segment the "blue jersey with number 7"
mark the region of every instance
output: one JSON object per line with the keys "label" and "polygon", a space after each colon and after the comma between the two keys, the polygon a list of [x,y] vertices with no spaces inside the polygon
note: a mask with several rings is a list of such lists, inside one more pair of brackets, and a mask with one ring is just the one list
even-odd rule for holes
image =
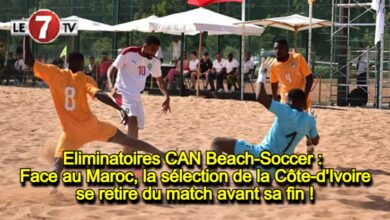
{"label": "blue jersey with number 7", "polygon": [[296,147],[300,140],[307,135],[311,138],[315,138],[318,134],[316,126],[316,122],[315,118],[311,116],[307,113],[292,108],[286,104],[282,104],[273,100],[269,109],[272,113],[276,115],[276,118],[271,128],[262,142],[261,145],[264,149],[269,151],[273,154],[293,154]]}

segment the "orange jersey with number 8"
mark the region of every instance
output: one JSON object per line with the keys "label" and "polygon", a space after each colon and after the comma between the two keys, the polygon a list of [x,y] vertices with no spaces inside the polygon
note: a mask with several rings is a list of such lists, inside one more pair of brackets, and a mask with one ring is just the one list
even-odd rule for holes
{"label": "orange jersey with number 8", "polygon": [[292,89],[298,88],[304,91],[306,82],[305,77],[311,74],[312,72],[304,57],[300,54],[295,53],[290,55],[288,61],[284,62],[279,62],[275,60],[270,69],[270,79],[271,83],[279,82],[281,90],[280,92],[281,96],[281,100],[284,104],[286,101],[286,97],[288,92]]}
{"label": "orange jersey with number 8", "polygon": [[63,137],[66,137],[65,143],[69,140],[76,144],[70,144],[73,146],[59,146],[59,148],[64,148],[67,150],[77,149],[81,147],[81,145],[94,140],[100,140],[105,141],[110,137],[115,136],[116,128],[110,124],[99,121],[89,108],[87,95],[94,97],[99,90],[97,87],[95,82],[92,77],[88,76],[81,72],[74,73],[70,70],[66,69],[61,69],[56,66],[52,65],[43,64],[36,60],[33,67],[34,73],[35,76],[43,80],[49,86],[56,111],[63,129]]}

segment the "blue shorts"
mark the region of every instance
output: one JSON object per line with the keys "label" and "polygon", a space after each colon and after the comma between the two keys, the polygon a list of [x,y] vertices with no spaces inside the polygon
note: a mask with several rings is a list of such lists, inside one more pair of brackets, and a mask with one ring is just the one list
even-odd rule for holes
{"label": "blue shorts", "polygon": [[261,152],[263,151],[263,149],[261,145],[257,145],[251,144],[242,140],[237,140],[235,144],[234,150],[234,154],[236,155],[243,154],[247,151],[250,154],[256,157],[259,157]]}
{"label": "blue shorts", "polygon": [[[265,150],[262,145],[257,145],[251,144],[245,141],[241,140],[237,140],[234,147],[234,154],[237,155],[244,154],[247,150],[247,152],[255,157],[260,157],[261,152]],[[256,169],[261,169],[262,171],[266,171],[270,173],[271,177],[272,180],[273,178],[276,170],[274,167],[266,168],[260,165],[256,166]]]}

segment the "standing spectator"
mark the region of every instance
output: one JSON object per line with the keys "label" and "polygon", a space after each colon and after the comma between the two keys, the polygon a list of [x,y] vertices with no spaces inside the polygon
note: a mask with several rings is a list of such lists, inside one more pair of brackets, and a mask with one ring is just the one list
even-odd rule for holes
{"label": "standing spectator", "polygon": [[97,68],[95,62],[95,58],[94,56],[90,56],[89,59],[88,69],[87,74],[88,75],[92,76],[95,80],[96,78],[96,72]]}
{"label": "standing spectator", "polygon": [[211,91],[215,91],[215,87],[214,83],[215,77],[217,80],[217,91],[219,92],[223,92],[224,90],[223,81],[224,77],[226,74],[226,65],[227,61],[224,59],[222,59],[221,54],[218,52],[216,55],[216,60],[214,60],[213,65],[212,71],[211,75],[209,72],[208,76],[209,84],[210,82]]}
{"label": "standing spectator", "polygon": [[360,55],[357,61],[356,67],[357,69],[357,83],[358,85],[362,85],[367,84],[367,72],[369,67],[368,63],[367,54],[365,51],[362,55]]}
{"label": "standing spectator", "polygon": [[[360,55],[357,61],[357,67],[356,65],[357,71],[357,78],[356,80],[357,84],[357,88],[351,91],[350,96],[349,96],[351,101],[358,100],[362,100],[363,105],[364,107],[367,103],[368,99],[368,94],[367,79],[368,74],[367,74],[370,67],[369,63],[368,62],[368,54],[369,53],[365,52],[364,53]],[[352,97],[352,93],[353,94],[356,93],[356,97]]]}
{"label": "standing spectator", "polygon": [[[209,58],[209,54],[206,52],[205,52],[202,59],[200,61],[200,79],[205,79],[204,90],[207,90],[208,80],[208,74],[211,73],[213,65],[212,61]],[[194,77],[193,75],[191,76],[196,78],[196,74]]]}
{"label": "standing spectator", "polygon": [[107,83],[107,72],[109,68],[113,62],[113,60],[109,58],[107,53],[103,51],[102,55],[102,59],[98,65],[97,78],[98,85],[100,89],[104,89]]}
{"label": "standing spectator", "polygon": [[26,81],[25,76],[25,72],[28,71],[29,68],[28,67],[24,62],[23,58],[23,54],[22,52],[17,50],[16,53],[16,61],[14,66],[16,70],[16,74],[15,77],[18,81],[18,84],[23,82]]}
{"label": "standing spectator", "polygon": [[179,59],[180,59],[181,49],[181,44],[182,44],[180,40],[176,37],[175,37],[172,42],[172,61],[175,62]]}
{"label": "standing spectator", "polygon": [[226,63],[226,68],[228,83],[228,91],[230,92],[234,92],[235,89],[239,89],[238,88],[234,88],[236,87],[230,83],[229,78],[238,78],[239,70],[238,72],[239,62],[234,58],[232,53],[229,53],[228,55],[228,59]]}
{"label": "standing spectator", "polygon": [[[249,52],[248,51],[245,55],[244,72],[244,79],[250,79],[251,74],[253,73],[254,67],[254,63],[251,59],[251,53]],[[237,75],[231,75],[227,77],[228,80],[231,85],[233,85],[237,90],[239,84],[240,78],[240,74],[235,74]]]}
{"label": "standing spectator", "polygon": [[199,63],[199,59],[197,58],[197,54],[194,50],[192,53],[191,51],[191,60],[189,62],[189,74],[191,78],[191,88],[194,89],[195,89],[196,79],[198,68]]}

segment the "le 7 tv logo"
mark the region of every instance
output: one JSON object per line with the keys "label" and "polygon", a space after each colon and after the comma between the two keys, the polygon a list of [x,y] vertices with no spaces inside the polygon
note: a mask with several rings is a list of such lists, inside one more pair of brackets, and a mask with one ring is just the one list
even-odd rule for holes
{"label": "le 7 tv logo", "polygon": [[78,35],[78,24],[76,20],[60,20],[57,15],[53,12],[46,9],[42,9],[32,14],[28,20],[15,20],[11,21],[11,35],[30,35],[36,42],[46,44],[52,42],[60,35]]}

